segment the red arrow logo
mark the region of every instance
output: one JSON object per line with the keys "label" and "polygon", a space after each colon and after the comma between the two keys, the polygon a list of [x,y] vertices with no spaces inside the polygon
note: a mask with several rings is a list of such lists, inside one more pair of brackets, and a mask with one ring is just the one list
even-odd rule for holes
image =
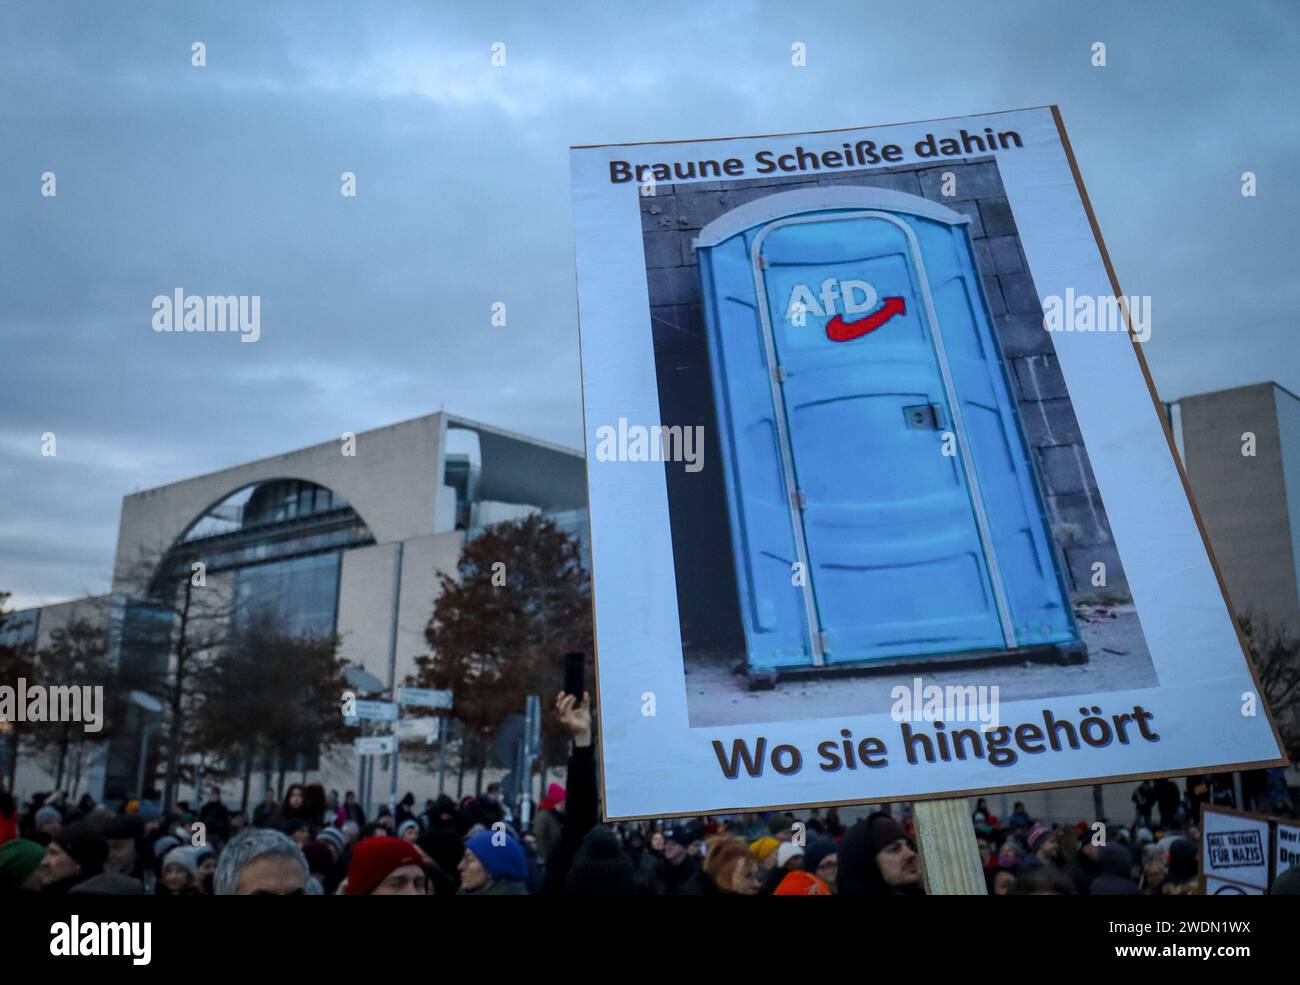
{"label": "red arrow logo", "polygon": [[844,342],[859,338],[879,328],[896,315],[905,314],[905,303],[903,297],[886,297],[882,306],[861,319],[846,324],[838,313],[826,323],[827,338],[834,342]]}

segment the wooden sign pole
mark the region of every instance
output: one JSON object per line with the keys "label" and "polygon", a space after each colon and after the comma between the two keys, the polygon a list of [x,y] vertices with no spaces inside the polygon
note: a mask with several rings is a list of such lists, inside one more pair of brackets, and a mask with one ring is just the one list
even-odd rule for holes
{"label": "wooden sign pole", "polygon": [[913,802],[912,809],[925,889],[928,895],[987,895],[987,888],[982,869],[968,800],[962,798]]}

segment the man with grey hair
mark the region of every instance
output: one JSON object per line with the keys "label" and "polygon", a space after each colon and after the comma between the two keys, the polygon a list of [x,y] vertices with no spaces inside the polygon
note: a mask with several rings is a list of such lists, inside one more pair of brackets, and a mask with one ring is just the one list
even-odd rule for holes
{"label": "man with grey hair", "polygon": [[286,835],[273,829],[249,828],[233,838],[221,852],[214,878],[215,895],[308,895],[308,863],[300,848]]}

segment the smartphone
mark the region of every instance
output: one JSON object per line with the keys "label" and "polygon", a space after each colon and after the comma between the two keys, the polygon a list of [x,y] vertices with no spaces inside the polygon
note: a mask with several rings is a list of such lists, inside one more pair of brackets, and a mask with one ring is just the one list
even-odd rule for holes
{"label": "smartphone", "polygon": [[585,654],[580,652],[570,652],[565,655],[564,678],[563,692],[574,696],[578,704],[582,703],[585,687]]}

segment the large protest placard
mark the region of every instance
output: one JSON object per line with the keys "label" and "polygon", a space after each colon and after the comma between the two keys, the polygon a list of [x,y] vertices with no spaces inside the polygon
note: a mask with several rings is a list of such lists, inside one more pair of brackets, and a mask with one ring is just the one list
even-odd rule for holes
{"label": "large protest placard", "polygon": [[1282,753],[1189,496],[1139,346],[1161,327],[1148,297],[1120,298],[1057,111],[1045,108],[856,130],[572,149],[572,167],[605,811],[616,818],[899,800],[1279,763]]}

